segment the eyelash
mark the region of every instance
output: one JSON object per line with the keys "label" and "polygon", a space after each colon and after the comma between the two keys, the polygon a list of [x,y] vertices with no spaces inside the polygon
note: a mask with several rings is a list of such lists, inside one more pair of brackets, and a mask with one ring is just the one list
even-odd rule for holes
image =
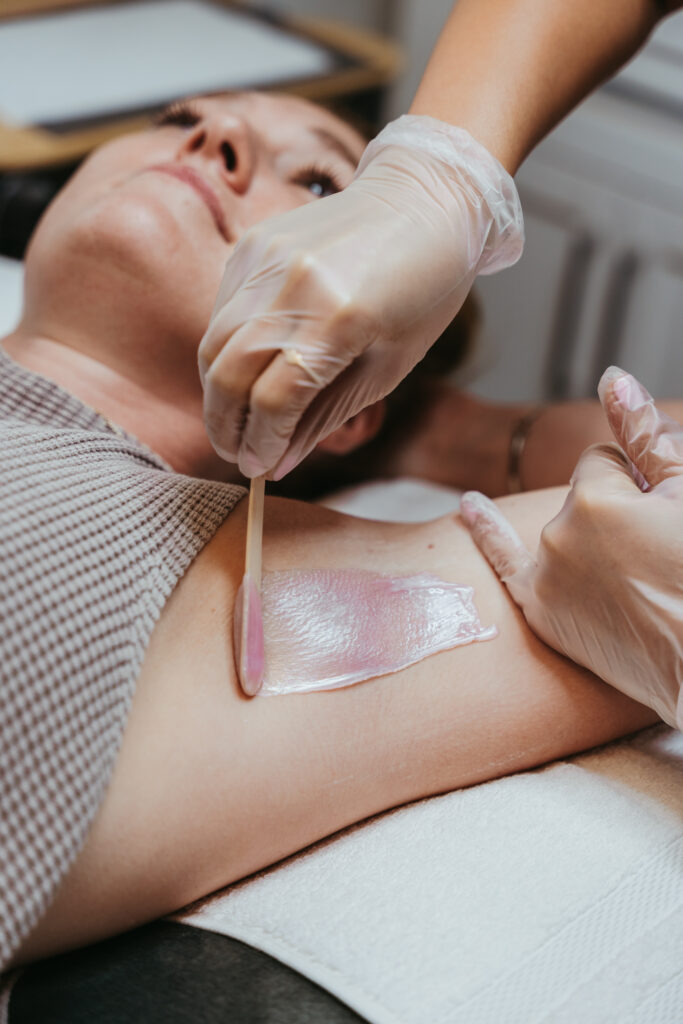
{"label": "eyelash", "polygon": [[154,118],[153,123],[155,127],[159,127],[174,126],[184,128],[194,127],[202,119],[199,111],[190,104],[186,102],[177,102],[170,105],[163,110]]}
{"label": "eyelash", "polygon": [[294,179],[294,183],[308,189],[313,183],[321,183],[324,187],[324,191],[328,191],[332,194],[342,191],[343,186],[338,176],[334,170],[318,165],[311,165],[302,169]]}

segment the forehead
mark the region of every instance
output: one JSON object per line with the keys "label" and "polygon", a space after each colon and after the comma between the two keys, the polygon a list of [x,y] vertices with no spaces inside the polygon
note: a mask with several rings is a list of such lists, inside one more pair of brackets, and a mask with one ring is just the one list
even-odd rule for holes
{"label": "forehead", "polygon": [[319,132],[334,136],[352,153],[355,161],[359,160],[365,146],[365,140],[359,132],[333,113],[315,104],[295,96],[248,92],[212,96],[197,97],[196,103],[208,111],[233,113],[247,120],[253,130],[260,134],[275,146],[299,139],[306,134],[314,136]]}

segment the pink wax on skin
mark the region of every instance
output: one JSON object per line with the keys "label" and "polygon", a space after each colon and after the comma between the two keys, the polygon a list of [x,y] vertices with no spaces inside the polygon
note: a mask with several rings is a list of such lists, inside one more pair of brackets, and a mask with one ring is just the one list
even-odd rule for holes
{"label": "pink wax on skin", "polygon": [[235,604],[234,621],[234,638],[235,658],[238,674],[243,691],[251,697],[260,690],[264,672],[264,632],[262,616],[261,598],[259,592],[250,576],[245,575],[238,591]]}
{"label": "pink wax on skin", "polygon": [[265,696],[335,689],[397,671],[439,651],[496,637],[497,627],[482,628],[475,605],[473,588],[444,581],[427,573],[406,577],[393,577],[361,570],[322,570],[268,573],[263,578],[261,592],[264,646],[263,681],[258,693]]}

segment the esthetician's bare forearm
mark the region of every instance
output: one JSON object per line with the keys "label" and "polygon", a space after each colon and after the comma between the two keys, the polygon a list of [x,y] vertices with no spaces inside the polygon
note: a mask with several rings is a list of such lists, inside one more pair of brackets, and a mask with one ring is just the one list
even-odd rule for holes
{"label": "esthetician's bare forearm", "polygon": [[[280,500],[267,503],[264,566],[267,571],[317,567],[366,569],[396,575],[427,571],[474,587],[482,623],[498,625],[499,638],[438,654],[395,674],[336,691],[247,700],[241,696],[235,676],[231,635],[232,608],[242,572],[246,507],[243,502],[196,561],[169,601],[149,648],[111,787],[83,852],[49,912],[21,954],[29,959],[135,926],[276,861],[349,824],[396,805],[533,766],[625,734],[653,721],[653,715],[541,645],[532,635],[455,515],[417,527],[364,522],[315,507]],[[505,510],[530,545],[562,501],[562,491],[506,499]]]}
{"label": "esthetician's bare forearm", "polygon": [[434,51],[412,105],[411,112],[430,115],[466,128],[513,173],[539,140],[590,91],[608,77],[638,49],[663,13],[681,6],[681,0],[666,3],[655,0],[574,0],[570,3],[541,0],[458,0]]}

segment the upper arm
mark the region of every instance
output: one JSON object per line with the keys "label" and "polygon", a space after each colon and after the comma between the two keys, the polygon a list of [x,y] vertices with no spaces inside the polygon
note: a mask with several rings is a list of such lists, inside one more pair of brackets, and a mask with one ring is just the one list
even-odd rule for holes
{"label": "upper arm", "polygon": [[[263,571],[318,567],[361,567],[400,576],[423,570],[473,587],[482,623],[498,625],[498,639],[439,653],[400,672],[340,690],[279,697],[247,699],[240,692],[233,661],[232,620],[234,600],[243,571],[246,503],[241,504],[195,561],[169,601],[149,645],[112,783],[81,855],[47,915],[21,954],[30,958],[140,924],[267,865],[351,823],[392,806],[529,767],[608,740],[653,721],[653,715],[557,655],[535,638],[454,515],[418,527],[370,523],[311,506],[276,499],[267,502]],[[541,526],[559,508],[564,491],[506,499],[506,512],[533,550]]]}

